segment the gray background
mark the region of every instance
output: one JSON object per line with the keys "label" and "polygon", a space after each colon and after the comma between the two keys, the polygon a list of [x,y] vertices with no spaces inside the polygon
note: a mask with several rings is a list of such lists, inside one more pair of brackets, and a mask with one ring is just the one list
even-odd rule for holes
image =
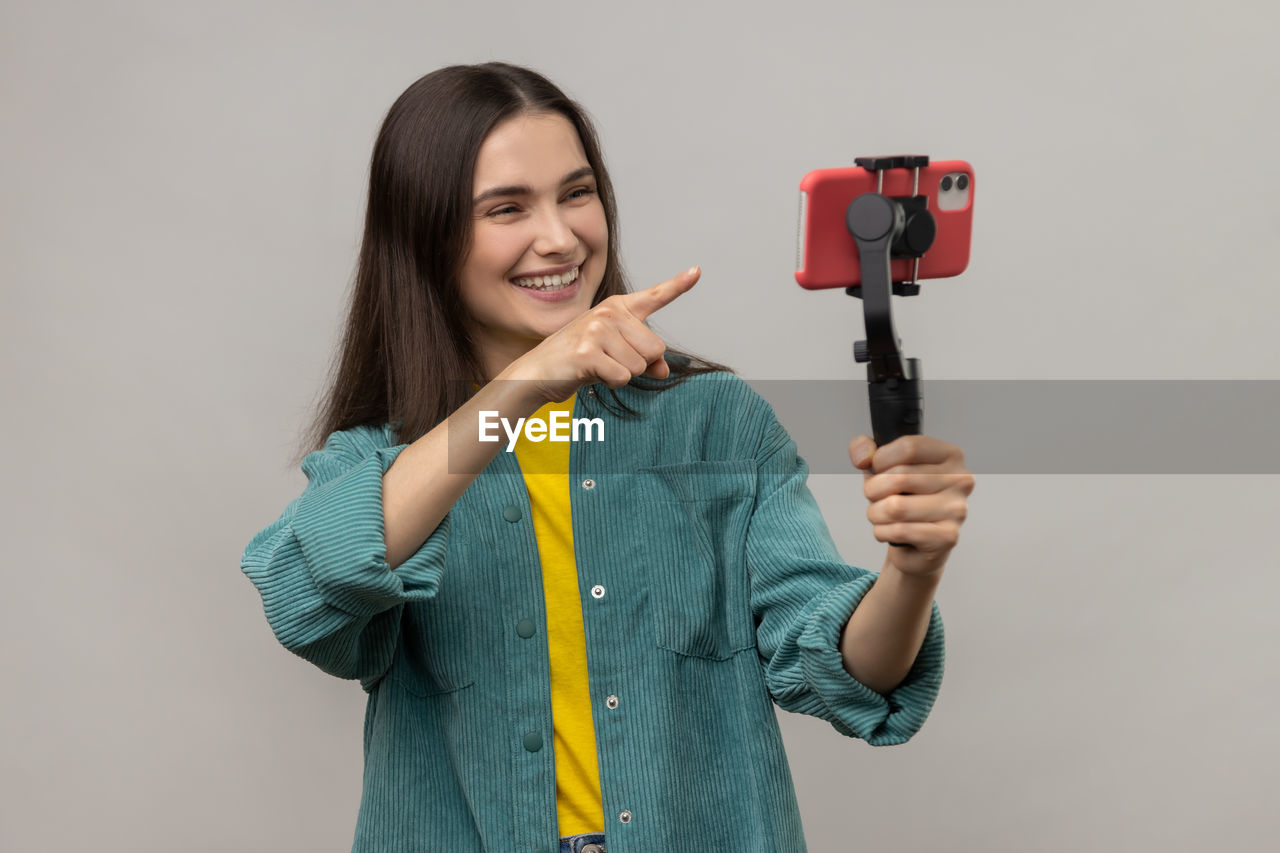
{"label": "gray background", "polygon": [[[702,264],[700,285],[654,319],[668,340],[734,366],[746,379],[862,380],[848,353],[861,321],[847,296],[801,291],[792,280],[798,178],[812,168],[847,165],[854,155],[910,151],[972,162],[977,173],[973,262],[966,274],[895,303],[900,333],[931,379],[1280,379],[1275,276],[1277,97],[1276,6],[1255,2],[913,3],[892,21],[874,4],[503,3],[5,2],[0,13],[0,134],[5,586],[0,602],[5,700],[0,705],[0,849],[29,851],[348,851],[361,787],[362,691],[314,669],[276,644],[238,560],[246,542],[303,488],[302,473],[285,464],[329,365],[355,261],[372,140],[390,102],[418,76],[444,64],[501,58],[537,66],[584,103],[598,121],[620,200],[624,256],[638,286]],[[811,718],[781,715],[812,850],[1015,851],[1258,849],[1272,842],[1278,776],[1275,475],[987,474],[980,472],[969,518],[939,593],[948,631],[948,676],[930,722],[904,747],[872,749]],[[821,474],[811,482],[848,561],[878,570],[885,549],[871,537],[859,475]],[[1219,452],[1209,435],[1184,450],[1197,457]]]}

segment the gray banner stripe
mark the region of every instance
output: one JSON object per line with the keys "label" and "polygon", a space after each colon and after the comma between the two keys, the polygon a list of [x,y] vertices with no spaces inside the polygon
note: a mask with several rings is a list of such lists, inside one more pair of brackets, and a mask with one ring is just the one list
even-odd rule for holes
{"label": "gray banner stripe", "polygon": [[[1280,423],[1280,380],[926,380],[923,384],[924,433],[961,446],[968,466],[975,473],[1021,474],[1280,474],[1277,434]],[[866,380],[747,380],[774,407],[782,424],[791,432],[814,473],[854,473],[846,453],[849,440],[858,433],[871,434]]]}

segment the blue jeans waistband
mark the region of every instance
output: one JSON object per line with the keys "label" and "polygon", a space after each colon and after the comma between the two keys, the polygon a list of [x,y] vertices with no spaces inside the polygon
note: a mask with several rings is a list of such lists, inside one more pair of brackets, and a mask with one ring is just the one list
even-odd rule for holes
{"label": "blue jeans waistband", "polygon": [[590,833],[561,837],[559,853],[606,853],[604,844],[605,838],[604,834]]}

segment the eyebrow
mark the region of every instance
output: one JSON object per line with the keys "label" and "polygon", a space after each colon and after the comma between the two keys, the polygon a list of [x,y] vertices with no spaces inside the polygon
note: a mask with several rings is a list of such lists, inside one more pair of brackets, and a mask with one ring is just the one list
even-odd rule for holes
{"label": "eyebrow", "polygon": [[[489,188],[474,198],[473,205],[477,205],[496,197],[519,196],[526,196],[534,194],[531,187],[520,185],[513,185]],[[566,175],[560,183],[561,186],[585,177],[594,175],[593,169],[589,166],[584,166]]]}

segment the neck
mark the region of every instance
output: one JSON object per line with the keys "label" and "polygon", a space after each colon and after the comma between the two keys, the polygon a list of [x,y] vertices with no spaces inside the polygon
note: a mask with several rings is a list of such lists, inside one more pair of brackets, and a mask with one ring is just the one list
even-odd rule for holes
{"label": "neck", "polygon": [[492,380],[504,371],[515,361],[530,352],[541,341],[535,341],[512,339],[501,341],[487,341],[478,348],[478,356],[485,383]]}

